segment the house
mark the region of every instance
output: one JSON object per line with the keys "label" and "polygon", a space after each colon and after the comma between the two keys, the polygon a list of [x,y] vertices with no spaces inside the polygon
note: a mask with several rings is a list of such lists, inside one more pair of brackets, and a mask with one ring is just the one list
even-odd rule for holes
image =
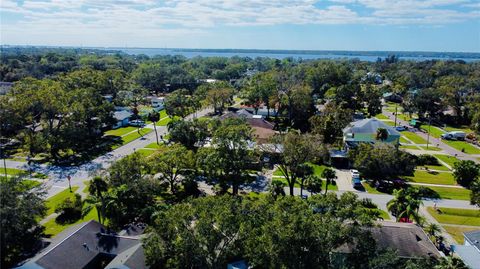
{"label": "house", "polygon": [[274,129],[275,125],[272,123],[266,120],[260,115],[256,115],[252,114],[249,110],[245,109],[241,109],[236,111],[231,111],[225,114],[220,117],[221,120],[228,118],[241,118],[245,120],[247,124],[251,126],[253,131],[254,137],[255,135],[257,143],[266,143],[276,132]]}
{"label": "house", "polygon": [[0,80],[0,95],[6,95],[10,90],[13,86],[13,83],[11,82],[1,82]]}
{"label": "house", "polygon": [[391,92],[388,92],[383,94],[383,99],[386,101],[390,102],[401,103],[403,100],[403,98],[399,95],[395,93]]}
{"label": "house", "polygon": [[365,142],[366,143],[375,143],[379,141],[377,137],[377,130],[381,128],[386,129],[388,136],[383,142],[398,145],[400,137],[400,133],[394,129],[394,128],[375,118],[369,118],[350,123],[343,131],[343,137],[344,143],[348,146],[354,146],[359,143]]}
{"label": "house", "polygon": [[273,117],[277,116],[277,112],[278,113],[275,109],[259,108],[256,112],[255,109],[251,108],[246,108],[246,110],[255,115],[259,115],[263,117],[267,117],[268,116]]}
{"label": "house", "polygon": [[151,102],[151,105],[155,111],[159,111],[163,109],[164,109],[164,97],[157,97],[153,96],[149,98]]}
{"label": "house", "polygon": [[[415,224],[409,223],[402,223],[382,221],[377,224],[379,225],[369,228],[372,237],[376,242],[377,249],[393,249],[401,259],[439,259],[442,255],[424,232],[423,229]],[[352,253],[355,247],[354,243],[347,243],[338,248],[333,255],[333,268],[344,268],[345,258],[351,253]]]}
{"label": "house", "polygon": [[127,110],[121,110],[119,111],[115,111],[113,116],[116,122],[113,126],[112,128],[114,129],[122,127],[127,126],[129,125],[129,121],[130,119],[133,115],[133,113]]}
{"label": "house", "polygon": [[144,227],[139,227],[134,230],[137,232],[117,234],[109,232],[102,224],[92,220],[71,227],[54,238],[50,245],[20,267],[22,269],[45,269],[82,268],[137,269],[148,268],[145,263],[145,258],[141,240],[141,233],[143,233]]}
{"label": "house", "polygon": [[463,261],[465,264],[471,268],[480,268],[480,230],[472,230],[474,231],[464,232],[464,245],[454,245],[452,249]]}

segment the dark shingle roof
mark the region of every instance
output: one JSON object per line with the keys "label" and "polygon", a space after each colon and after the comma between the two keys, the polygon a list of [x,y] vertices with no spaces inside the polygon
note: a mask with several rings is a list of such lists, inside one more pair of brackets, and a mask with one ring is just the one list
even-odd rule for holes
{"label": "dark shingle roof", "polygon": [[400,135],[400,133],[390,126],[379,120],[375,118],[369,118],[350,123],[343,131],[345,133],[357,133],[372,134],[376,134],[376,133],[379,128],[383,128],[387,130],[389,135],[401,136]]}
{"label": "dark shingle roof", "polygon": [[439,252],[421,228],[414,224],[403,223],[383,222],[381,227],[371,228],[372,235],[375,239],[379,248],[390,248],[396,250],[399,256],[405,258],[422,257],[426,258],[431,257],[440,257]]}
{"label": "dark shingle roof", "polygon": [[471,245],[473,245],[478,249],[480,250],[480,230],[472,230],[474,231],[465,232],[464,235],[465,237]]}
{"label": "dark shingle roof", "polygon": [[[56,242],[50,247],[35,257],[21,268],[46,268],[50,269],[71,268],[81,268],[90,267],[102,260],[109,262],[122,253],[134,247],[141,247],[141,240],[137,237],[120,236],[115,234],[108,233],[107,229],[102,225],[95,221],[90,221],[83,224],[63,238]],[[145,268],[145,260],[132,260],[140,263],[135,265],[129,268]]]}

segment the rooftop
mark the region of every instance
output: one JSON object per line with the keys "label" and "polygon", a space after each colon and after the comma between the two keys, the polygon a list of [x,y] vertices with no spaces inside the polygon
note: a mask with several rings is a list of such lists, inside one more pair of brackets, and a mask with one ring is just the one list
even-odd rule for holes
{"label": "rooftop", "polygon": [[394,128],[375,118],[369,118],[350,123],[343,131],[345,133],[351,133],[372,134],[376,134],[376,133],[379,128],[383,128],[386,129],[389,135],[400,136],[400,133],[394,129]]}

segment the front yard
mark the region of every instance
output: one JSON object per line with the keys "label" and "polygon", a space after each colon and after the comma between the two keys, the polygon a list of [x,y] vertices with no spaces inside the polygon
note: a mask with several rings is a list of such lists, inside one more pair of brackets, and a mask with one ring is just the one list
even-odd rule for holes
{"label": "front yard", "polygon": [[427,207],[429,214],[433,217],[439,222],[443,224],[465,225],[472,226],[480,226],[480,210],[470,209],[449,208],[439,207],[440,212],[438,212],[432,207]]}
{"label": "front yard", "polygon": [[451,185],[456,185],[456,183],[453,177],[452,173],[446,172],[439,172],[427,171],[417,170],[414,172],[414,176],[404,177],[404,179],[411,182],[422,183],[432,184]]}

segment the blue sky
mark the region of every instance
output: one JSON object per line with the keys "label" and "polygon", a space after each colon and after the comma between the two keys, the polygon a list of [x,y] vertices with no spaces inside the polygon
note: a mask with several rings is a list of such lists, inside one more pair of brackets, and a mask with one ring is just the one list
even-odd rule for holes
{"label": "blue sky", "polygon": [[480,0],[162,0],[25,0],[21,1],[1,0],[0,16],[1,20],[1,44],[26,45],[135,47],[219,48],[290,49],[333,50],[375,50],[480,52]]}

